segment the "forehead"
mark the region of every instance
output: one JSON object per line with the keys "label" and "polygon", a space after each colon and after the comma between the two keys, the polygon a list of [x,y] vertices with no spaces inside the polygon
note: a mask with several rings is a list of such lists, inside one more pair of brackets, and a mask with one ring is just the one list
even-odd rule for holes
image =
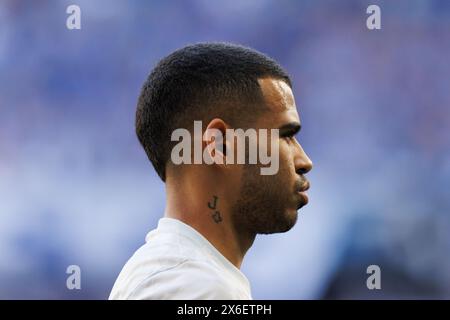
{"label": "forehead", "polygon": [[287,83],[282,80],[270,78],[263,78],[258,80],[260,85],[265,102],[269,110],[267,114],[264,118],[273,122],[300,122],[292,90]]}

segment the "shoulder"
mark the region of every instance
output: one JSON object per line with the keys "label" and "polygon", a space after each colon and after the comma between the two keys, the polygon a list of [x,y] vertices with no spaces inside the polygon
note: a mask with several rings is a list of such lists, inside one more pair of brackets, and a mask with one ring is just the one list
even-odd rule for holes
{"label": "shoulder", "polygon": [[138,284],[130,293],[127,299],[136,299],[140,300],[157,299],[222,299],[226,300],[231,299],[239,299],[235,292],[235,290],[223,274],[209,262],[200,260],[184,260],[170,267],[149,275]]}

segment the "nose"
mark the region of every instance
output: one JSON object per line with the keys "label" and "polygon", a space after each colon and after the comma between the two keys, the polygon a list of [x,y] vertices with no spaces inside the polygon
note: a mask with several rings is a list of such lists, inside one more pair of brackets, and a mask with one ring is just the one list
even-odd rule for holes
{"label": "nose", "polygon": [[299,143],[298,145],[298,150],[296,153],[294,161],[296,173],[300,175],[305,174],[311,170],[313,166],[312,162],[303,149]]}

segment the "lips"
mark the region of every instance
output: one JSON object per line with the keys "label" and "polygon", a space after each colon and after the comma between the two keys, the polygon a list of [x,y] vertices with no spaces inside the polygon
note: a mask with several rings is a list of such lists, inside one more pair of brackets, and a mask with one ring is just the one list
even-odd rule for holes
{"label": "lips", "polygon": [[310,188],[310,184],[309,181],[305,180],[304,179],[304,183],[299,187],[301,188],[298,188],[297,192],[302,192],[306,191]]}
{"label": "lips", "polygon": [[307,204],[309,201],[308,195],[304,192],[298,192],[299,196],[300,194],[301,200],[300,207],[301,207]]}
{"label": "lips", "polygon": [[299,204],[297,210],[299,209],[305,205],[309,202],[309,200],[308,196],[305,191],[307,191],[310,187],[310,185],[309,181],[305,180],[304,179],[303,185],[302,183],[298,189],[297,187],[297,193],[300,197]]}

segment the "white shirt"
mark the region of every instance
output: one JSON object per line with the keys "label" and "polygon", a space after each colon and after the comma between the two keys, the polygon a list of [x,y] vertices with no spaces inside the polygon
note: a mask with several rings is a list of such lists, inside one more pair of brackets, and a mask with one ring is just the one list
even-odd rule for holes
{"label": "white shirt", "polygon": [[115,283],[108,299],[178,299],[182,300],[201,299],[252,299],[249,281],[242,272],[220,253],[211,243],[192,227],[176,219],[168,218],[160,218],[157,229],[150,231],[146,237],[146,243],[136,251],[124,266]]}

